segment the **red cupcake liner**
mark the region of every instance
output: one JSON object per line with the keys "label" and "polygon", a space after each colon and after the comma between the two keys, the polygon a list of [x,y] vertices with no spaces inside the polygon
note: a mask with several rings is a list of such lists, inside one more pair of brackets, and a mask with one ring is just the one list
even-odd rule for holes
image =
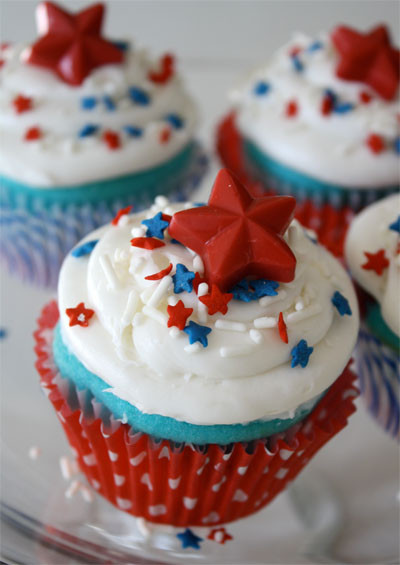
{"label": "red cupcake liner", "polygon": [[310,415],[302,422],[283,433],[248,443],[238,443],[228,446],[182,444],[178,445],[166,440],[158,441],[144,433],[134,431],[129,425],[114,421],[106,425],[97,415],[96,406],[92,417],[83,414],[82,409],[72,409],[65,399],[65,379],[61,378],[55,365],[52,352],[53,330],[59,318],[57,304],[53,301],[43,309],[35,335],[36,366],[40,376],[40,381],[56,411],[81,469],[92,486],[111,503],[121,510],[153,522],[178,526],[201,526],[225,523],[242,518],[264,507],[291,482],[319,449],[345,426],[349,417],[355,410],[353,402],[358,393],[354,385],[355,376],[347,367]]}
{"label": "red cupcake liner", "polygon": [[[337,257],[343,257],[345,239],[348,227],[354,215],[353,210],[348,206],[338,209],[329,204],[318,205],[309,199],[297,204],[295,216],[302,225],[316,232],[319,242]],[[266,191],[262,183],[254,179],[246,168],[243,157],[241,137],[235,125],[235,113],[231,112],[221,121],[217,128],[217,137],[216,146],[217,152],[224,166],[231,170],[239,179],[255,196],[275,194],[273,190]]]}

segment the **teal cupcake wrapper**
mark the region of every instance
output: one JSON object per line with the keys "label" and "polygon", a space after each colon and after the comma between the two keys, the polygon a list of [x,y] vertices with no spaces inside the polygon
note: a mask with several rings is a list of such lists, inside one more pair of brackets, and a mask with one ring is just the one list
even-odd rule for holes
{"label": "teal cupcake wrapper", "polygon": [[272,190],[280,194],[293,195],[298,201],[311,200],[318,206],[328,204],[337,209],[349,207],[354,211],[358,211],[379,199],[399,191],[399,185],[372,188],[352,187],[340,186],[322,181],[286,166],[265,154],[255,145],[248,140],[243,140],[243,150],[246,166],[251,176],[260,181],[268,190]]}

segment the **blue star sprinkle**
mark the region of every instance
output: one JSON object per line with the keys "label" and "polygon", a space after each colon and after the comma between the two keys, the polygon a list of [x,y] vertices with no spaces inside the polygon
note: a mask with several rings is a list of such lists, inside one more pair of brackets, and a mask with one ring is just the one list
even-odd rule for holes
{"label": "blue star sprinkle", "polygon": [[71,255],[77,258],[90,254],[98,242],[100,240],[90,240],[92,241],[88,241],[72,250]]}
{"label": "blue star sprinkle", "polygon": [[299,365],[304,368],[308,365],[309,358],[313,351],[314,347],[308,347],[306,340],[302,339],[291,351],[292,360],[291,363],[291,367],[293,368]]}
{"label": "blue star sprinkle", "polygon": [[115,102],[114,101],[110,96],[106,95],[104,96],[103,97],[103,102],[108,112],[109,111],[114,111],[116,108]]}
{"label": "blue star sprinkle", "polygon": [[169,222],[162,219],[162,214],[163,213],[159,212],[152,218],[140,222],[147,227],[146,237],[155,237],[160,239],[164,239],[164,230],[169,226]]}
{"label": "blue star sprinkle", "polygon": [[260,279],[248,281],[247,279],[244,279],[236,284],[230,291],[233,295],[234,299],[246,302],[257,300],[264,296],[274,296],[278,294],[276,290],[279,286],[278,282],[265,279]]}
{"label": "blue star sprinkle", "polygon": [[200,325],[192,321],[190,321],[188,325],[183,330],[189,337],[190,345],[196,342],[200,342],[204,347],[208,347],[208,340],[206,336],[212,331],[210,327]]}
{"label": "blue star sprinkle", "polygon": [[323,44],[321,41],[317,40],[318,41],[315,41],[311,44],[308,46],[307,51],[310,52],[314,52],[319,50],[323,48]]}
{"label": "blue star sprinkle", "polygon": [[400,154],[400,136],[399,136],[395,138],[394,143],[394,149],[397,154]]}
{"label": "blue star sprinkle", "polygon": [[90,110],[94,109],[97,104],[97,99],[94,97],[83,97],[81,100],[81,108],[85,110]]}
{"label": "blue star sprinkle", "polygon": [[260,81],[254,86],[253,93],[257,96],[263,96],[267,94],[270,90],[270,84],[264,81]]}
{"label": "blue star sprinkle", "polygon": [[148,93],[142,89],[138,87],[133,86],[129,88],[129,95],[132,101],[137,104],[140,105],[144,106],[145,105],[149,105],[150,101],[150,97]]}
{"label": "blue star sprinkle", "polygon": [[302,62],[300,60],[297,55],[292,55],[291,58],[293,66],[296,72],[301,72],[304,70],[304,66]]}
{"label": "blue star sprinkle", "polygon": [[338,291],[336,291],[333,296],[331,300],[332,304],[334,305],[341,316],[348,315],[352,315],[352,313],[348,300]]}
{"label": "blue star sprinkle", "polygon": [[98,131],[99,127],[99,126],[92,124],[85,124],[78,133],[78,136],[81,138],[87,137],[93,135]]}
{"label": "blue star sprinkle", "polygon": [[249,286],[249,282],[245,279],[235,285],[229,292],[233,294],[233,298],[245,302],[249,302],[257,299],[256,294],[251,290]]}
{"label": "blue star sprinkle", "polygon": [[130,46],[130,44],[128,41],[124,41],[121,40],[117,41],[112,41],[112,44],[117,48],[124,52],[128,50]]}
{"label": "blue star sprinkle", "polygon": [[1,327],[0,330],[0,340],[2,340],[6,338],[7,338],[8,334],[8,332],[6,328]]}
{"label": "blue star sprinkle", "polygon": [[131,137],[141,137],[143,134],[143,129],[135,126],[129,125],[127,125],[123,127],[123,130]]}
{"label": "blue star sprinkle", "polygon": [[183,118],[176,114],[171,113],[166,116],[165,115],[165,120],[169,123],[171,124],[174,129],[180,129],[184,126],[184,122]]}
{"label": "blue star sprinkle", "polygon": [[333,112],[340,114],[344,114],[349,112],[353,110],[354,108],[354,104],[347,102],[340,102],[338,103],[334,103],[333,110]]}
{"label": "blue star sprinkle", "polygon": [[189,548],[200,549],[200,542],[205,541],[201,538],[197,536],[188,528],[184,531],[185,532],[179,533],[175,536],[181,541],[183,550],[184,549]]}
{"label": "blue star sprinkle", "polygon": [[389,229],[398,233],[400,233],[400,214],[397,219],[393,223],[389,225]]}
{"label": "blue star sprinkle", "polygon": [[257,280],[250,281],[250,286],[253,288],[257,298],[260,298],[264,296],[275,296],[278,294],[276,290],[279,286],[278,282],[266,279],[259,279]]}
{"label": "blue star sprinkle", "polygon": [[194,272],[190,271],[182,264],[176,264],[176,273],[173,277],[174,287],[174,292],[177,294],[186,291],[189,293],[193,291],[193,286],[192,282],[195,276]]}

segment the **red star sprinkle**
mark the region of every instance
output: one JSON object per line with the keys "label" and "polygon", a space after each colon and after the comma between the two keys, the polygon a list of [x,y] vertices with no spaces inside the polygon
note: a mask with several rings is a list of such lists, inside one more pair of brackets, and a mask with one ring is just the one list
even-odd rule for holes
{"label": "red star sprinkle", "polygon": [[380,249],[375,253],[364,252],[367,259],[367,262],[362,265],[362,268],[366,270],[372,270],[376,272],[380,276],[382,275],[384,270],[389,266],[389,261],[386,256],[384,249]]}
{"label": "red star sprinkle", "polygon": [[26,141],[33,141],[37,140],[41,138],[43,134],[40,128],[35,126],[30,128],[25,132],[24,139]]}
{"label": "red star sprinkle", "polygon": [[38,32],[41,36],[31,47],[26,59],[27,63],[44,67],[54,72],[64,81],[73,86],[78,86],[96,68],[103,65],[123,63],[123,51],[100,36],[104,13],[104,5],[99,3],[88,7],[75,15],[50,2],[42,2],[37,9]]}
{"label": "red star sprinkle", "polygon": [[282,312],[280,312],[278,320],[278,328],[280,337],[283,342],[287,344],[288,342],[288,337],[286,324],[284,320]]}
{"label": "red star sprinkle", "polygon": [[67,308],[66,311],[67,316],[70,317],[69,326],[73,326],[78,325],[83,327],[87,327],[89,325],[89,321],[94,314],[94,310],[85,308],[84,303],[80,302],[75,308]]}
{"label": "red star sprinkle", "polygon": [[385,144],[383,139],[380,135],[371,133],[366,140],[366,144],[372,153],[376,154],[380,154],[385,148]]}
{"label": "red star sprinkle", "polygon": [[391,45],[389,33],[385,25],[381,25],[364,34],[345,26],[340,26],[333,31],[331,38],[339,53],[340,59],[336,71],[337,76],[343,80],[358,81],[368,85],[386,100],[392,100],[396,94],[400,77],[400,52]]}
{"label": "red star sprinkle", "polygon": [[369,104],[371,102],[372,98],[372,97],[369,93],[365,91],[361,91],[359,95],[359,99],[361,103],[365,104]]}
{"label": "red star sprinkle", "polygon": [[130,242],[132,246],[145,249],[152,250],[160,247],[165,246],[165,243],[162,241],[152,237],[138,237],[137,238],[133,238]]}
{"label": "red star sprinkle", "polygon": [[148,74],[148,79],[152,82],[156,84],[166,84],[174,75],[174,65],[175,63],[173,55],[167,54],[162,57],[159,71],[150,71]]}
{"label": "red star sprinkle", "polygon": [[113,226],[117,226],[121,217],[125,215],[129,214],[132,209],[132,206],[128,206],[128,207],[121,209],[118,212],[114,218],[111,222],[111,223]]}
{"label": "red star sprinkle", "polygon": [[15,110],[18,114],[21,113],[32,110],[33,104],[32,98],[23,96],[24,95],[18,95],[13,99],[12,103],[14,107]]}
{"label": "red star sprinkle", "polygon": [[155,280],[159,280],[168,275],[171,271],[173,266],[171,262],[169,265],[169,266],[155,274],[151,275],[145,277],[146,280],[154,281]]}
{"label": "red star sprinkle", "polygon": [[216,284],[212,285],[211,293],[199,297],[199,301],[200,301],[207,306],[209,315],[212,315],[220,311],[222,314],[226,314],[228,310],[227,304],[232,300],[234,294],[228,293],[222,293]]}
{"label": "red star sprinkle", "polygon": [[171,136],[171,132],[170,128],[163,128],[160,133],[159,136],[159,142],[162,144],[167,143],[169,140]]}
{"label": "red star sprinkle", "polygon": [[119,135],[115,132],[111,130],[105,130],[102,137],[104,141],[107,145],[110,150],[115,150],[121,147],[120,139]]}
{"label": "red star sprinkle", "polygon": [[185,328],[187,320],[192,313],[194,308],[186,308],[182,300],[179,300],[177,304],[174,306],[171,305],[167,306],[167,310],[169,317],[167,325],[169,327],[175,326],[182,330]]}
{"label": "red star sprinkle", "polygon": [[209,539],[221,544],[225,544],[225,542],[233,539],[233,536],[232,536],[226,531],[224,527],[220,527],[222,528],[217,528],[212,530],[208,536],[208,540]]}
{"label": "red star sprinkle", "polygon": [[197,295],[199,285],[202,283],[207,282],[207,281],[205,278],[201,277],[199,273],[197,272],[196,271],[195,276],[192,282],[193,289]]}
{"label": "red star sprinkle", "polygon": [[223,169],[218,174],[212,190],[208,205],[181,211],[174,214],[168,229],[171,236],[201,256],[205,269],[205,276],[209,285],[216,284],[222,292],[229,290],[237,282],[249,275],[281,282],[290,282],[295,276],[296,258],[282,237],[294,216],[295,200],[292,196],[253,197],[241,183],[228,170]]}
{"label": "red star sprinkle", "polygon": [[285,109],[285,113],[286,117],[295,117],[298,113],[298,105],[296,101],[295,100],[291,100],[287,102]]}

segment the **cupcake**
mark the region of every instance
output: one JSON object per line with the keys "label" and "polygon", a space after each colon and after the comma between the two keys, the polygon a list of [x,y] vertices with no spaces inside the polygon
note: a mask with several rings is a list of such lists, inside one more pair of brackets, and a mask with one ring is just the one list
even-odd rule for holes
{"label": "cupcake", "polygon": [[358,332],[358,307],[352,284],[343,267],[294,220],[294,197],[252,197],[245,187],[225,169],[218,174],[207,205],[171,204],[159,196],[149,211],[120,217],[118,223],[109,224],[90,234],[66,257],[60,273],[57,301],[44,308],[35,336],[40,380],[57,412],[82,469],[92,486],[118,508],[150,521],[178,526],[220,524],[247,516],[269,503],[297,474],[322,445],[343,428],[354,409],[354,376],[347,367]]}
{"label": "cupcake", "polygon": [[400,440],[400,404],[399,400],[400,370],[400,309],[399,300],[400,278],[400,263],[399,259],[400,245],[400,195],[392,195],[368,207],[355,218],[350,227],[346,242],[346,259],[352,275],[363,291],[361,300],[362,308],[362,321],[355,358],[362,393],[370,411],[377,419],[388,433]]}
{"label": "cupcake", "polygon": [[0,154],[1,213],[2,237],[1,254],[10,268],[24,278],[43,285],[55,285],[63,257],[86,233],[111,220],[120,208],[130,206],[139,209],[148,207],[158,194],[165,193],[172,199],[186,199],[201,177],[205,167],[205,157],[193,137],[196,123],[196,109],[175,69],[174,58],[168,54],[157,60],[150,59],[146,52],[126,42],[113,42],[104,38],[101,31],[104,9],[103,4],[95,4],[74,15],[48,1],[37,7],[39,39],[31,45],[3,45],[1,50],[2,84],[0,95],[0,120],[2,132],[2,148]]}

